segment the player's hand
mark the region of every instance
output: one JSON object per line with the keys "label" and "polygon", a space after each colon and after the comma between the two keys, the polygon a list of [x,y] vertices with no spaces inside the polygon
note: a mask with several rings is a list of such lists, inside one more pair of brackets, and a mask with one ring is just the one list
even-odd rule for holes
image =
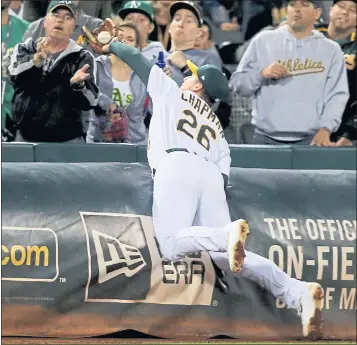
{"label": "player's hand", "polygon": [[110,53],[110,49],[109,48],[111,43],[116,42],[114,41],[118,41],[118,38],[116,37],[114,37],[109,44],[103,46],[102,49],[102,53],[104,54],[108,54]]}
{"label": "player's hand", "polygon": [[34,55],[33,60],[35,65],[37,66],[42,64],[42,63],[47,57],[50,51],[50,46],[51,38],[48,37],[48,38],[43,37],[39,39],[38,40],[36,49],[36,53]]}
{"label": "player's hand", "polygon": [[281,64],[280,64],[276,62],[265,68],[261,71],[261,76],[265,79],[278,79],[283,78],[288,76],[289,74],[288,70]]}
{"label": "player's hand", "polygon": [[341,138],[337,141],[335,146],[340,147],[344,147],[353,146],[352,140],[351,142],[349,139],[343,137]]}
{"label": "player's hand", "polygon": [[329,130],[325,128],[320,128],[312,140],[311,144],[309,145],[318,146],[333,146],[331,145],[330,136],[330,132]]}
{"label": "player's hand", "polygon": [[185,55],[184,54],[182,51],[174,51],[169,55],[168,60],[169,62],[180,69],[182,69],[187,64]]}
{"label": "player's hand", "polygon": [[80,84],[82,83],[90,77],[90,74],[86,73],[87,69],[88,71],[89,65],[87,64],[86,63],[83,67],[78,70],[70,80],[70,83],[71,85],[76,84]]}
{"label": "player's hand", "polygon": [[117,28],[115,24],[112,19],[106,18],[101,26],[92,31],[92,32],[85,26],[82,27],[82,31],[86,39],[91,47],[99,54],[108,53],[108,46],[106,51],[103,51],[103,47],[109,45],[112,41],[114,37],[117,37]]}
{"label": "player's hand", "polygon": [[168,76],[172,78],[173,76],[172,70],[167,66],[166,65],[163,69],[164,73]]}

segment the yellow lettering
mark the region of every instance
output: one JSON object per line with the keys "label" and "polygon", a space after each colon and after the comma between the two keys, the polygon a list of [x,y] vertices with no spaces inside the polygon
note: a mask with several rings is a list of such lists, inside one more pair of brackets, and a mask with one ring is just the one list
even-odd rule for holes
{"label": "yellow lettering", "polygon": [[286,61],[277,60],[279,61],[277,62],[287,68],[290,72],[295,74],[296,75],[314,73],[316,73],[324,71],[324,69],[322,61],[315,61],[315,62],[310,59],[306,58],[306,59],[302,61],[299,58],[294,61],[291,58]]}
{"label": "yellow lettering", "polygon": [[[12,262],[14,266],[22,266],[24,263],[26,259],[26,251],[24,247],[19,245],[14,245],[11,249],[11,262]],[[17,260],[16,256],[16,252],[18,251],[21,253],[21,257],[20,260]]]}
{"label": "yellow lettering", "polygon": [[[43,266],[49,267],[49,250],[47,246],[29,246],[25,247],[20,245],[14,245],[9,249],[4,245],[2,245],[2,252],[6,254],[2,260],[0,265],[6,265],[10,262],[15,266],[20,266],[24,265],[31,266],[31,265],[40,266],[41,264],[41,258],[42,256]],[[32,259],[34,254],[34,261]]]}
{"label": "yellow lettering", "polygon": [[[1,265],[5,265],[7,264],[9,260],[9,256],[7,256],[1,261]],[[9,252],[8,248],[4,245],[1,245],[2,251],[5,253],[9,253]]]}
{"label": "yellow lettering", "polygon": [[39,246],[27,246],[27,256],[26,265],[30,266],[31,264],[32,253],[36,254],[35,255],[35,266],[40,266],[40,261],[41,253],[43,253],[43,265],[47,267],[49,263],[49,251],[47,247],[45,246],[37,247]]}
{"label": "yellow lettering", "polygon": [[305,64],[304,69],[310,69],[311,64],[311,60],[309,59],[305,59]]}

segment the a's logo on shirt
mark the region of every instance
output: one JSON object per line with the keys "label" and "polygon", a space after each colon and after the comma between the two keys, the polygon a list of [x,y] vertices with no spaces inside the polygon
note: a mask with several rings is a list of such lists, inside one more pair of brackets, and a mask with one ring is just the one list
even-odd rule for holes
{"label": "a's logo on shirt", "polygon": [[85,42],[84,36],[83,35],[79,35],[77,38],[76,43],[79,45],[83,45]]}
{"label": "a's logo on shirt", "polygon": [[314,61],[311,59],[307,58],[304,60],[297,59],[295,60],[291,59],[285,60],[278,60],[277,62],[285,67],[286,67],[290,74],[295,76],[300,75],[316,73],[322,73],[325,69],[325,68],[322,61]]}
{"label": "a's logo on shirt", "polygon": [[356,56],[353,54],[346,54],[344,55],[346,66],[346,68],[349,70],[354,70],[356,66]]}
{"label": "a's logo on shirt", "polygon": [[114,87],[113,89],[112,98],[120,107],[126,107],[131,103],[133,99],[133,95],[131,94],[126,93],[125,91],[121,90],[118,88]]}

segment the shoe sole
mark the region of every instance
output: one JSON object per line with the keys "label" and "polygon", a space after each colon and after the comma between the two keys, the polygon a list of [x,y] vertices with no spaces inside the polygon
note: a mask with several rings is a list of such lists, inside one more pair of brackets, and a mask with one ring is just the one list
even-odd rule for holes
{"label": "shoe sole", "polygon": [[249,233],[249,227],[248,223],[244,220],[241,219],[237,221],[237,228],[230,231],[228,243],[230,268],[233,273],[238,273],[242,268],[244,263],[245,253],[244,247],[247,237]]}
{"label": "shoe sole", "polygon": [[322,330],[322,313],[321,311],[323,303],[324,294],[322,288],[319,284],[313,284],[310,288],[311,292],[312,292],[315,305],[315,310],[313,315],[310,319],[309,323],[307,324],[307,328],[305,332],[306,336],[309,340],[313,340],[313,341],[322,339],[323,335]]}

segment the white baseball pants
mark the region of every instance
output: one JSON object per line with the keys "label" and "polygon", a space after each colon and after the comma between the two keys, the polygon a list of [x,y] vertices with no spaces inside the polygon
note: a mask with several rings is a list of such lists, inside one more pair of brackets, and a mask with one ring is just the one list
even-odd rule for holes
{"label": "white baseball pants", "polygon": [[[154,181],[153,220],[156,236],[160,245],[160,249],[164,257],[169,260],[174,260],[196,252],[207,251],[219,267],[228,274],[233,274],[229,267],[228,256],[226,251],[227,237],[232,225],[225,193],[223,178],[217,166],[197,155],[184,152],[173,152],[164,157],[157,168]],[[289,308],[299,309],[301,293],[306,289],[306,284],[290,277],[270,260],[246,250],[246,256],[242,270],[233,276],[248,279],[257,283],[271,292],[275,297],[281,299]]]}

